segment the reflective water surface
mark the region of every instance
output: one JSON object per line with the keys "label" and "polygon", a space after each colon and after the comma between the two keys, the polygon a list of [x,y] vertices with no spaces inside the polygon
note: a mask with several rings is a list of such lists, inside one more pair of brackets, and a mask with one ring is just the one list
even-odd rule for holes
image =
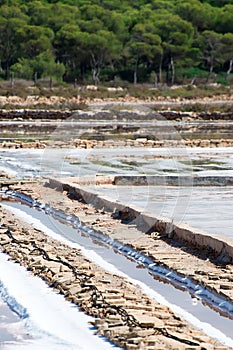
{"label": "reflective water surface", "polygon": [[209,176],[213,175],[218,177],[233,176],[233,148],[228,148],[182,148],[178,149],[168,148],[157,149],[131,148],[85,149],[55,149],[35,150],[31,149],[9,150],[0,150],[0,168],[19,178],[42,177],[71,177],[102,174],[107,175],[116,175],[120,174],[133,175],[161,175],[164,179],[164,186],[96,186],[92,189],[103,195],[107,195],[128,205],[136,205],[143,209],[151,211],[157,215],[167,217],[179,223],[186,223],[209,232],[233,238],[233,220],[232,216],[233,196],[233,189],[229,186],[198,186],[192,187],[192,180],[190,186],[183,188],[182,186],[174,187],[166,185],[166,176],[171,175]]}

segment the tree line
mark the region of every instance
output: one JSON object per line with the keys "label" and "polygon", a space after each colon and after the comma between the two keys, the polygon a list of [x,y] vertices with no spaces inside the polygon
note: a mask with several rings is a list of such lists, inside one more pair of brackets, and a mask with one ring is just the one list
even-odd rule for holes
{"label": "tree line", "polygon": [[233,0],[102,0],[73,0],[55,1],[35,0],[29,1],[17,0],[0,1],[0,79],[7,79],[11,77],[34,80],[50,77],[59,81],[83,83],[93,81],[93,83],[112,81],[147,82],[155,84],[164,83],[170,85],[187,81],[193,83],[201,76],[207,83],[213,79],[219,79],[224,83],[230,83],[233,63]]}

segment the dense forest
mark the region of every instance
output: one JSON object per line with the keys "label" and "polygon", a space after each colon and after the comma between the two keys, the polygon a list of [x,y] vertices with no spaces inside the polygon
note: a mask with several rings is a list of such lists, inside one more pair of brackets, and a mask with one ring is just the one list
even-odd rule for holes
{"label": "dense forest", "polygon": [[232,83],[233,59],[233,0],[92,0],[72,0],[56,1],[34,0],[30,1],[20,0],[0,1],[0,79],[8,79],[13,76],[16,78],[34,80],[50,77],[58,81],[83,83],[90,82],[97,84],[101,82],[119,82],[126,81],[136,83],[148,83],[152,84],[165,83],[169,85],[186,83],[195,84],[198,79],[206,83],[211,82]]}

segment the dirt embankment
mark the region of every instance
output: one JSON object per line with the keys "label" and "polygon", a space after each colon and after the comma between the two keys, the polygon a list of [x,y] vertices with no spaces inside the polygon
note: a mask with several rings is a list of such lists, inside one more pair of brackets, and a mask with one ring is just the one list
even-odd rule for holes
{"label": "dirt embankment", "polygon": [[[79,109],[80,105],[75,109],[64,108],[55,105],[53,99],[46,101],[46,107],[50,100],[51,108],[43,108],[32,103],[29,109],[24,108],[18,109],[0,109],[0,114],[2,137],[0,141],[0,147],[9,148],[34,148],[57,147],[87,148],[122,147],[185,147],[225,147],[233,145],[233,140],[231,136],[232,128],[233,114],[229,107],[227,112],[218,111],[216,103],[216,111],[201,111],[185,112],[172,110],[175,105],[184,106],[186,102],[177,102],[171,101],[150,103],[138,101],[134,103],[104,102],[86,105],[86,109]],[[58,142],[62,139],[63,131],[67,132],[73,127],[70,137]],[[214,104],[214,99],[208,102]],[[37,140],[30,142],[24,142],[28,140]],[[227,101],[229,104],[233,102]]]}
{"label": "dirt embankment", "polygon": [[175,147],[217,147],[233,147],[233,139],[212,139],[182,140],[178,141],[168,140],[160,140],[158,141],[145,138],[140,138],[136,140],[125,139],[127,140],[80,140],[80,139],[68,141],[42,141],[38,140],[34,141],[27,141],[17,140],[8,141],[4,140],[0,141],[0,148],[9,149],[13,149],[30,148],[34,149],[57,148],[81,148],[85,149],[104,148],[127,147],[144,147],[148,148]]}
{"label": "dirt embankment", "polygon": [[150,121],[154,122],[159,121],[207,121],[233,121],[233,111],[222,112],[216,107],[216,111],[195,111],[191,112],[177,111],[173,110],[174,104],[172,103],[160,104],[148,104],[139,102],[133,105],[124,104],[120,105],[116,108],[116,105],[106,103],[106,105],[102,104],[100,107],[88,106],[83,110],[79,108],[79,104],[75,109],[67,107],[68,108],[53,108],[49,109],[34,106],[30,106],[30,108],[23,108],[19,109],[15,108],[7,109],[0,109],[0,120],[5,121],[63,121],[67,120],[82,121],[93,121],[104,120],[109,121],[114,120],[115,122],[119,121],[130,122],[140,122]]}
{"label": "dirt embankment", "polygon": [[[45,280],[47,284],[53,288],[55,292],[61,292],[66,299],[77,305],[86,313],[94,317],[93,323],[98,333],[102,334],[119,346],[129,350],[137,349],[150,350],[157,348],[164,349],[187,349],[191,348],[202,349],[228,349],[216,341],[190,325],[183,319],[172,312],[169,308],[159,304],[145,294],[137,287],[124,278],[106,271],[81,254],[79,249],[72,248],[49,237],[39,230],[18,220],[3,208],[0,213],[2,224],[0,230],[0,243],[1,249],[33,273]],[[32,185],[17,186],[40,199],[41,191],[49,191],[50,202],[66,211],[85,216],[88,223],[92,222],[101,231],[109,230],[115,235],[116,223],[112,218],[113,227],[104,220],[108,217],[103,213],[86,204],[71,200],[47,188],[43,189],[35,184],[32,191]],[[141,251],[150,249],[153,245],[157,246],[158,241],[151,238],[146,242],[144,237],[143,242],[139,237],[137,241]],[[171,255],[167,251],[167,255],[170,261]],[[172,256],[175,257],[175,250]]]}
{"label": "dirt embankment", "polygon": [[11,96],[0,96],[0,106],[5,107],[14,106],[14,108],[32,108],[39,109],[36,107],[47,106],[50,108],[68,108],[76,106],[79,104],[86,105],[93,104],[91,105],[112,104],[129,104],[133,105],[143,103],[151,104],[149,103],[177,104],[186,104],[188,103],[195,104],[199,103],[204,104],[225,104],[232,103],[233,99],[233,94],[230,92],[216,95],[208,93],[201,97],[198,93],[194,93],[187,98],[180,96],[177,92],[176,97],[167,96],[163,94],[152,94],[149,96],[144,92],[140,90],[140,97],[137,97],[130,95],[126,92],[120,96],[112,91],[107,94],[101,93],[100,91],[96,93],[97,90],[95,86],[93,92],[92,90],[90,97],[88,93],[80,95],[77,91],[77,95],[71,97],[57,96],[54,91],[54,96],[49,90],[48,96],[36,95],[28,95],[27,97]]}

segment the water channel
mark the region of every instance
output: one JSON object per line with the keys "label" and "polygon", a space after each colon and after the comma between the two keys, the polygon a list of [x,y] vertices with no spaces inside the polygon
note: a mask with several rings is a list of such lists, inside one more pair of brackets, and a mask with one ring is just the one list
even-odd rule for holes
{"label": "water channel", "polygon": [[12,208],[19,209],[21,212],[30,216],[32,224],[35,219],[37,219],[47,228],[52,230],[61,237],[65,237],[68,241],[77,243],[89,251],[93,251],[103,258],[103,259],[134,280],[152,290],[153,297],[158,298],[158,295],[163,296],[167,302],[176,308],[180,308],[180,313],[191,321],[193,316],[199,321],[194,323],[200,327],[204,327],[204,330],[208,332],[209,325],[220,331],[228,337],[232,337],[232,320],[230,316],[226,317],[223,312],[219,312],[207,306],[207,302],[205,300],[201,300],[201,295],[195,294],[195,290],[191,294],[185,290],[185,286],[180,285],[179,288],[175,287],[173,283],[168,283],[169,281],[156,274],[147,273],[149,271],[138,267],[142,265],[138,264],[131,260],[126,259],[126,257],[120,254],[116,254],[113,249],[110,249],[102,244],[96,244],[96,239],[92,240],[82,230],[82,228],[76,229],[69,225],[56,219],[40,210],[30,207],[18,202],[2,202],[2,204]]}

